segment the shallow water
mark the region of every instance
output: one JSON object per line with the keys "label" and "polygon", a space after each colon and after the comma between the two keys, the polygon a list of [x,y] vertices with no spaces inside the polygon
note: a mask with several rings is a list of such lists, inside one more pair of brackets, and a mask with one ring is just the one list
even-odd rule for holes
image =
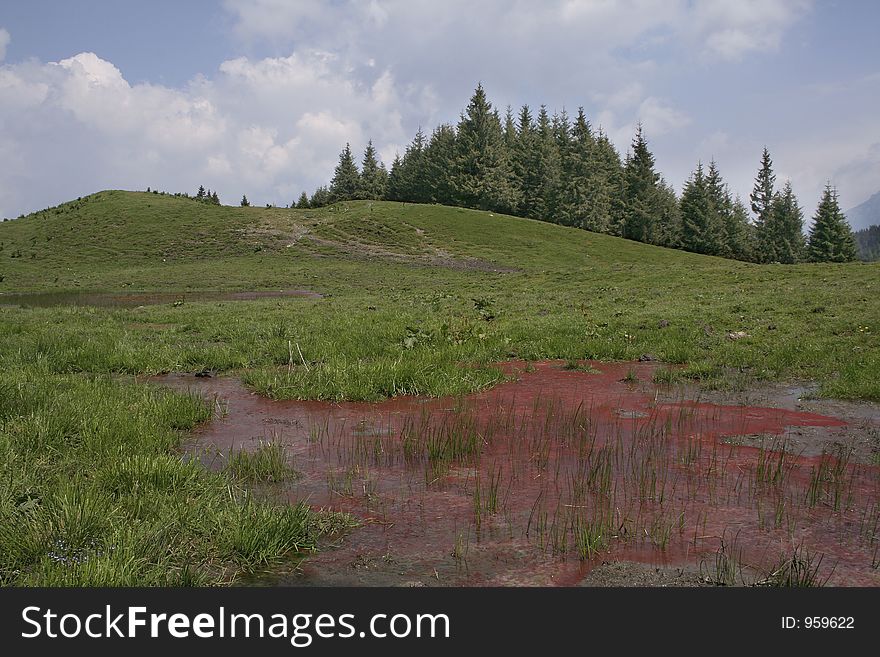
{"label": "shallow water", "polygon": [[[302,585],[575,585],[599,562],[624,559],[661,564],[704,564],[711,572],[720,546],[754,572],[765,573],[798,547],[822,558],[819,574],[838,585],[878,585],[876,536],[880,495],[880,468],[849,462],[845,455],[803,456],[786,452],[785,436],[799,426],[838,432],[847,427],[840,418],[782,408],[711,404],[672,395],[650,383],[657,363],[588,363],[599,372],[565,371],[561,362],[502,364],[513,380],[483,392],[459,398],[397,398],[378,403],[275,402],[249,392],[235,379],[171,375],[156,380],[176,388],[191,389],[217,401],[218,417],[195,432],[186,448],[212,467],[219,467],[230,449],[255,449],[266,440],[283,442],[299,475],[282,493],[291,501],[306,500],[315,507],[351,512],[364,523],[335,546],[305,560],[300,573],[283,577],[284,583]],[[766,435],[758,446],[730,444],[726,436]]]}
{"label": "shallow water", "polygon": [[101,292],[89,291],[22,293],[0,293],[0,306],[29,307],[78,306],[113,307],[134,307],[150,305],[172,304],[180,302],[245,301],[269,298],[322,298],[319,293],[306,290],[271,290],[226,292],[222,291],[187,291],[139,292]]}

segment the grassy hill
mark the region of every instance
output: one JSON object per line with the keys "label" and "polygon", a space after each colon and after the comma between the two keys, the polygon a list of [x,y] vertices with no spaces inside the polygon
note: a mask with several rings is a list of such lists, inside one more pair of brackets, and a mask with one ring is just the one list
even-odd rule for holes
{"label": "grassy hill", "polygon": [[[456,208],[380,202],[347,203],[316,210],[217,207],[185,198],[143,193],[106,191],[0,226],[0,292],[51,290],[194,290],[308,289],[325,295],[322,301],[207,303],[114,310],[78,309],[2,310],[7,359],[40,356],[54,371],[149,372],[202,368],[250,368],[249,381],[275,396],[378,397],[397,392],[445,393],[468,389],[485,381],[460,381],[461,373],[431,382],[411,380],[425,357],[445,372],[461,359],[486,364],[509,357],[632,359],[644,354],[687,367],[669,374],[730,383],[733,379],[794,377],[819,379],[828,395],[880,400],[878,348],[878,265],[755,265],[660,248],[546,223]],[[288,341],[294,341],[318,367],[310,369],[312,382],[280,378],[272,369],[289,361]],[[367,379],[349,389],[335,387],[360,378]]]}
{"label": "grassy hill", "polygon": [[[821,395],[880,401],[880,304],[876,303],[880,264],[761,266],[684,253],[535,221],[448,207],[374,202],[347,203],[317,210],[218,207],[167,195],[106,191],[0,226],[0,500],[0,584],[175,585],[225,583],[313,547],[321,534],[349,521],[276,502],[253,494],[253,485],[283,480],[287,465],[278,454],[231,456],[222,472],[210,472],[176,453],[181,436],[212,413],[204,402],[119,375],[174,371],[235,370],[257,391],[277,398],[374,399],[403,394],[455,395],[490,386],[504,378],[496,363],[510,358],[631,359],[648,356],[670,364],[656,373],[660,381],[688,377],[707,385],[746,386],[760,379],[807,378],[821,382]],[[177,302],[133,307],[24,307],[2,302],[11,293],[67,290],[176,292]],[[323,296],[245,301],[199,301],[198,290],[264,290],[305,289]]]}

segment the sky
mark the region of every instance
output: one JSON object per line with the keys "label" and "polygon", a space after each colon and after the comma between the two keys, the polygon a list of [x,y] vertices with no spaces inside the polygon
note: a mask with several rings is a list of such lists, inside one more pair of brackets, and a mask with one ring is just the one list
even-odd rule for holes
{"label": "sky", "polygon": [[714,159],[733,193],[748,199],[764,145],[770,150],[779,187],[789,179],[809,220],[827,182],[837,187],[844,210],[880,191],[880,3],[872,1],[766,0],[445,0],[205,0],[136,2],[128,0],[0,0],[0,217],[13,217],[103,189],[155,189],[194,193],[200,184],[217,191],[223,203],[235,205],[244,193],[252,203],[284,205],[328,182],[346,141],[360,154],[370,138],[387,164],[404,149],[420,126],[428,132],[441,122],[456,122],[478,82],[499,109],[527,105],[574,113],[582,105],[594,127],[603,127],[623,154],[641,120],[659,171],[678,192],[698,162]]}

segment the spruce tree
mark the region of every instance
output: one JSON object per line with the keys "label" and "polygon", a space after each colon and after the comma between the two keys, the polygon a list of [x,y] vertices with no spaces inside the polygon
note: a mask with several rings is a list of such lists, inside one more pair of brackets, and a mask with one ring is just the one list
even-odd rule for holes
{"label": "spruce tree", "polygon": [[756,256],[759,262],[770,262],[774,255],[771,241],[765,230],[765,225],[770,219],[774,195],[775,175],[772,168],[772,161],[768,150],[765,145],[762,155],[761,163],[750,198],[752,211],[755,216]]}
{"label": "spruce tree", "polygon": [[371,139],[365,149],[359,181],[355,195],[355,198],[369,200],[380,200],[384,198],[387,185],[388,173],[382,164],[378,162],[376,152]]}
{"label": "spruce tree", "polygon": [[301,209],[307,209],[311,207],[311,205],[308,196],[304,190],[300,196],[295,206],[296,208]]}
{"label": "spruce tree", "polygon": [[754,226],[750,223],[749,210],[738,196],[733,202],[732,211],[725,217],[724,234],[724,243],[727,257],[745,261],[754,261]]}
{"label": "spruce tree", "polygon": [[396,154],[389,171],[385,197],[389,201],[403,201],[407,200],[404,195],[403,174],[403,169],[402,160],[398,152]]}
{"label": "spruce tree", "polygon": [[213,191],[210,196],[210,200],[212,204],[216,205],[220,205],[220,200],[218,195],[216,191]]}
{"label": "spruce tree", "polygon": [[478,85],[456,129],[455,153],[456,157],[453,178],[456,200],[464,206],[487,210],[512,211],[513,190],[510,184],[509,164],[505,155],[500,118],[497,113],[493,112],[482,85]]}
{"label": "spruce tree", "polygon": [[340,155],[329,190],[330,196],[330,202],[335,202],[355,199],[360,183],[360,175],[352,155],[350,145],[347,143]]}
{"label": "spruce tree", "polygon": [[606,230],[607,226],[610,200],[601,175],[601,169],[594,163],[596,143],[582,107],[580,108],[571,129],[568,142],[565,146],[561,164],[561,187],[559,193],[559,206],[557,210],[561,223],[599,232]]}
{"label": "spruce tree", "polygon": [[453,170],[456,164],[456,134],[454,128],[447,124],[443,124],[434,130],[430,141],[424,150],[422,165],[424,170],[426,202],[452,205],[456,203],[456,197],[453,179]]}
{"label": "spruce tree", "polygon": [[[425,153],[428,142],[420,126],[411,144],[407,148],[401,162],[401,190],[402,200],[419,203],[432,203],[432,187],[428,171],[428,164]],[[446,172],[447,178],[452,172]]]}
{"label": "spruce tree", "polygon": [[512,150],[511,161],[514,183],[517,189],[519,202],[515,213],[525,217],[534,217],[537,213],[536,206],[541,194],[541,179],[536,167],[536,141],[535,128],[529,105],[522,105],[518,117],[516,140]]}
{"label": "spruce tree", "polygon": [[312,208],[319,208],[328,205],[332,202],[332,197],[330,191],[327,186],[320,186],[315,191],[309,201],[309,206]]}
{"label": "spruce tree", "polygon": [[251,205],[250,204],[245,194],[243,196],[240,203],[241,208],[242,207],[248,207]]}
{"label": "spruce tree", "polygon": [[661,176],[654,169],[655,163],[654,158],[649,149],[640,122],[632,142],[632,149],[624,167],[624,198],[623,237],[648,243],[655,243],[655,225],[659,212],[658,184]]}
{"label": "spruce tree", "polygon": [[680,205],[681,221],[681,231],[680,240],[682,248],[689,251],[705,254],[715,254],[718,248],[717,236],[713,234],[716,229],[714,218],[714,207],[708,181],[701,162],[686,183],[683,189]]}
{"label": "spruce tree", "polygon": [[559,222],[555,215],[558,205],[557,192],[561,173],[559,147],[554,132],[554,122],[549,115],[546,106],[542,105],[538,114],[536,129],[537,140],[536,161],[536,170],[539,177],[540,189],[539,196],[536,200],[537,212],[534,218],[546,221]]}
{"label": "spruce tree", "polygon": [[808,246],[808,252],[810,259],[814,262],[850,262],[857,259],[857,250],[854,238],[849,225],[839,206],[837,191],[829,183],[826,186],[811,227]]}
{"label": "spruce tree", "polygon": [[786,181],[782,191],[774,195],[769,215],[763,227],[763,244],[767,258],[771,261],[786,264],[793,264],[802,260],[804,256],[805,243],[803,233],[803,213],[794,195],[790,181]]}
{"label": "spruce tree", "polygon": [[607,135],[600,127],[596,142],[596,147],[594,161],[601,184],[605,189],[610,200],[608,204],[608,210],[607,233],[617,236],[622,236],[626,212],[625,181],[624,168],[619,154]]}
{"label": "spruce tree", "polygon": [[199,200],[203,200],[204,199],[206,195],[206,191],[204,187],[205,186],[200,185],[196,194],[195,198]]}

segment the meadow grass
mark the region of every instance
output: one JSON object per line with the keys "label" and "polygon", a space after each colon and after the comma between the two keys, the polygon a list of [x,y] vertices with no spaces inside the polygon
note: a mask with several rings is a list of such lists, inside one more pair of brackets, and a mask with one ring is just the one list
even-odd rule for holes
{"label": "meadow grass", "polygon": [[186,458],[176,450],[183,433],[211,416],[203,400],[144,384],[120,383],[105,375],[55,375],[33,368],[5,371],[0,391],[0,577],[2,585],[82,586],[204,585],[233,582],[239,575],[275,564],[283,557],[312,550],[321,531],[330,528],[327,518],[319,522],[305,505],[277,505],[257,498],[223,474],[209,472],[196,460]]}
{"label": "meadow grass", "polygon": [[[879,264],[755,265],[660,248],[537,221],[440,206],[371,202],[346,203],[315,210],[215,207],[165,195],[106,191],[0,226],[0,293],[77,290],[181,292],[180,302],[155,306],[22,308],[0,305],[0,507],[0,578],[7,584],[196,584],[229,582],[242,573],[314,546],[317,532],[335,524],[299,507],[275,507],[251,494],[246,487],[279,475],[278,455],[239,456],[226,472],[212,473],[177,453],[180,435],[211,415],[200,400],[110,378],[115,375],[207,370],[238,371],[252,389],[278,399],[373,400],[402,394],[459,395],[492,386],[505,378],[495,364],[506,359],[633,360],[645,354],[675,366],[657,372],[661,380],[693,379],[705,386],[747,385],[756,381],[792,378],[817,380],[822,396],[880,401],[880,306],[877,302]],[[308,289],[324,297],[272,299],[244,302],[198,302],[188,290]],[[816,472],[813,502],[844,494],[843,483],[831,472]],[[580,524],[574,530],[576,548],[589,555],[607,539],[595,526]],[[651,463],[637,475],[643,495],[663,491],[662,473]],[[780,464],[767,462],[754,487],[781,477]],[[491,513],[494,482],[480,492],[479,514]],[[596,486],[607,485],[601,458],[588,476]],[[671,530],[669,523],[652,526],[654,540],[665,543]],[[553,522],[548,511],[536,508],[532,525]],[[436,442],[438,462],[459,442]],[[534,444],[535,463],[546,463],[546,445]]]}

